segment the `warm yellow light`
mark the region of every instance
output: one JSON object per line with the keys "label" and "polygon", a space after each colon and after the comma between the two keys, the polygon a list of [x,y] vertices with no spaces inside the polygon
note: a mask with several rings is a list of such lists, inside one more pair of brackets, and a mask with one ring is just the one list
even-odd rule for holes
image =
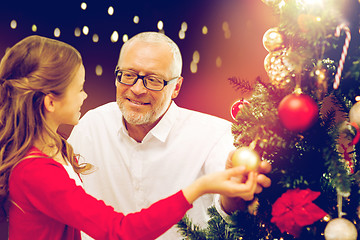
{"label": "warm yellow light", "polygon": [[193,60],[190,65],[190,70],[192,73],[196,73],[197,71],[197,62],[196,64]]}
{"label": "warm yellow light", "polygon": [[179,32],[179,39],[184,39],[185,37],[185,32],[181,30]]}
{"label": "warm yellow light", "polygon": [[194,51],[193,56],[193,62],[197,63],[195,64],[199,63],[200,57],[200,55],[198,51],[196,51],[198,50]]}
{"label": "warm yellow light", "polygon": [[126,40],[127,42],[129,38],[127,34],[124,34],[122,38],[122,40],[125,44]]}
{"label": "warm yellow light", "polygon": [[220,68],[222,65],[222,61],[221,57],[217,57],[216,60],[216,67]]}
{"label": "warm yellow light", "polygon": [[81,31],[79,27],[77,27],[76,29],[75,27],[74,34],[77,38],[78,37],[81,35]]}
{"label": "warm yellow light", "polygon": [[87,6],[88,5],[84,2],[81,3],[81,8],[82,10],[86,10]]}
{"label": "warm yellow light", "polygon": [[32,26],[32,31],[35,32],[37,31],[37,27],[34,23]]}
{"label": "warm yellow light", "polygon": [[223,32],[224,31],[230,30],[229,29],[229,25],[227,21],[224,21],[222,25]]}
{"label": "warm yellow light", "polygon": [[111,36],[111,42],[117,42],[119,38],[119,35],[117,31],[114,31]]}
{"label": "warm yellow light", "polygon": [[181,26],[181,30],[185,32],[187,31],[188,26],[186,22],[182,22]]}
{"label": "warm yellow light", "polygon": [[222,30],[223,28],[225,38],[228,39],[231,37],[231,33],[229,25],[227,21],[224,21],[222,25]]}
{"label": "warm yellow light", "polygon": [[98,34],[93,34],[92,38],[93,42],[97,43],[99,41],[99,37]]}
{"label": "warm yellow light", "polygon": [[17,21],[16,20],[12,20],[10,24],[10,26],[13,30],[14,29],[17,27]]}
{"label": "warm yellow light", "polygon": [[114,13],[114,9],[111,5],[108,9],[108,13],[111,17]]}
{"label": "warm yellow light", "polygon": [[139,23],[139,16],[134,16],[133,21],[136,25],[137,24]]}
{"label": "warm yellow light", "polygon": [[61,32],[59,28],[55,28],[54,31],[54,35],[55,37],[59,37],[61,33]]}
{"label": "warm yellow light", "polygon": [[208,29],[207,26],[203,26],[202,30],[202,34],[206,35],[208,33]]}
{"label": "warm yellow light", "polygon": [[89,27],[85,26],[84,26],[82,30],[82,31],[84,35],[88,35],[89,31]]}
{"label": "warm yellow light", "polygon": [[[355,99],[355,101],[360,101],[360,96],[356,96]],[[360,0],[359,0],[359,1],[360,1]]]}
{"label": "warm yellow light", "polygon": [[161,30],[163,29],[164,25],[164,23],[160,20],[159,22],[158,20],[157,27],[160,31]]}
{"label": "warm yellow light", "polygon": [[103,69],[101,65],[97,65],[95,69],[95,72],[97,76],[101,76],[103,73]]}

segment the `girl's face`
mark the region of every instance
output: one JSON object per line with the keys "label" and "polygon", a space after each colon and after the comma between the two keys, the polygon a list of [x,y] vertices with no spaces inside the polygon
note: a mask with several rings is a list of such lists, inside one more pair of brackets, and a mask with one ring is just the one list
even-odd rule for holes
{"label": "girl's face", "polygon": [[75,125],[77,124],[79,120],[81,115],[80,110],[84,100],[88,97],[84,90],[85,76],[85,69],[82,63],[73,80],[67,88],[64,96],[60,99],[55,101],[56,107],[53,113],[53,119],[56,123],[58,125],[64,124]]}

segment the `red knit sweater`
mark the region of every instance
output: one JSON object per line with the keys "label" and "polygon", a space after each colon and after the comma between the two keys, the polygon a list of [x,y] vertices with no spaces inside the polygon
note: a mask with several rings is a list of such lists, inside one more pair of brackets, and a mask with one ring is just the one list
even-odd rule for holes
{"label": "red knit sweater", "polygon": [[192,207],[187,201],[181,191],[152,205],[148,208],[136,213],[125,215],[121,213],[115,212],[113,208],[85,193],[82,187],[76,185],[74,180],[69,177],[67,172],[61,164],[48,157],[35,148],[31,148],[30,154],[40,154],[44,157],[23,160],[13,170],[9,180],[9,195],[11,202],[9,210],[9,240],[35,239],[70,240],[81,239],[79,229],[96,239],[104,239],[108,240],[115,239],[154,239],[163,233],[180,220],[188,209]]}

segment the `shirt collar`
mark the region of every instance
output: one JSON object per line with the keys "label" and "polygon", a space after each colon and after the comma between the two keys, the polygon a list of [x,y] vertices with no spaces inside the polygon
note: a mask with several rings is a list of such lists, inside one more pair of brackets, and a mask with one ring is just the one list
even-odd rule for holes
{"label": "shirt collar", "polygon": [[175,123],[176,120],[178,115],[178,111],[179,107],[172,101],[170,106],[169,108],[162,118],[158,123],[148,134],[149,135],[150,134],[154,136],[156,138],[163,142],[165,142],[169,134],[171,129]]}

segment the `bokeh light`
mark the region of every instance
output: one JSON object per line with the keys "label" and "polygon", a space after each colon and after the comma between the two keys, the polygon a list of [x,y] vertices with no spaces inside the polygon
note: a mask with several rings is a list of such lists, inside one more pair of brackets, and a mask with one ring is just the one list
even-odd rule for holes
{"label": "bokeh light", "polygon": [[84,35],[88,35],[89,31],[89,27],[88,26],[84,26],[82,30],[82,31]]}
{"label": "bokeh light", "polygon": [[12,29],[16,29],[17,27],[17,21],[16,20],[12,20],[10,24],[10,26]]}
{"label": "bokeh light", "polygon": [[110,36],[111,42],[115,43],[116,42],[119,40],[119,35],[117,31],[114,31],[111,36],[111,38]]}
{"label": "bokeh light", "polygon": [[77,38],[78,37],[81,35],[81,31],[80,28],[77,27],[76,29],[75,27],[74,34]]}
{"label": "bokeh light", "polygon": [[61,32],[59,28],[55,28],[54,31],[54,36],[56,37],[60,37]]}
{"label": "bokeh light", "polygon": [[202,30],[202,34],[206,35],[208,33],[208,29],[207,26],[203,26]]}
{"label": "bokeh light", "polygon": [[103,72],[103,69],[101,65],[97,65],[95,69],[95,72],[97,76],[102,76]]}
{"label": "bokeh light", "polygon": [[99,38],[98,34],[93,34],[92,39],[94,43],[95,43],[99,42]]}
{"label": "bokeh light", "polygon": [[136,25],[137,24],[139,23],[139,16],[134,16],[133,21]]}
{"label": "bokeh light", "polygon": [[125,44],[126,40],[127,42],[129,38],[127,34],[124,34],[122,38],[122,40]]}
{"label": "bokeh light", "polygon": [[86,10],[87,6],[88,5],[84,2],[82,2],[80,6],[82,10]]}
{"label": "bokeh light", "polygon": [[111,5],[108,9],[108,13],[111,17],[114,13],[114,9]]}
{"label": "bokeh light", "polygon": [[158,20],[157,27],[159,30],[163,30],[164,24],[161,20],[159,22]]}

